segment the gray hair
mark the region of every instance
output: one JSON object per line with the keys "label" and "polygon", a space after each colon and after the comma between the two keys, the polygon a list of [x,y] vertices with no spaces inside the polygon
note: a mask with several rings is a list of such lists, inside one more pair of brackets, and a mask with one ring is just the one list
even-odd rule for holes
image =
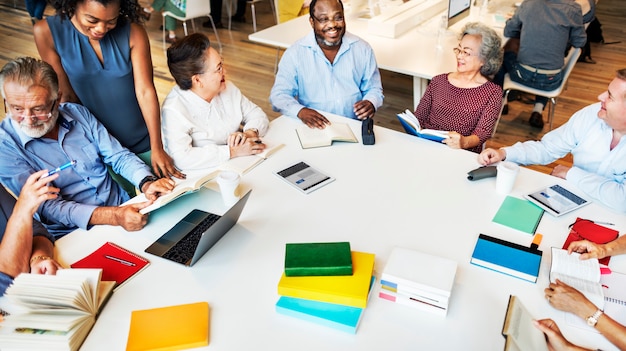
{"label": "gray hair", "polygon": [[493,76],[499,70],[503,60],[503,52],[501,38],[493,29],[479,22],[472,22],[466,24],[462,30],[459,40],[460,40],[466,35],[476,35],[481,37],[481,43],[479,51],[479,57],[484,63],[479,72],[484,76],[487,77]]}
{"label": "gray hair", "polygon": [[6,99],[5,92],[5,82],[16,82],[23,86],[31,87],[34,86],[41,86],[48,90],[50,100],[57,100],[59,89],[58,77],[51,65],[41,60],[30,57],[20,57],[16,59],[8,62],[0,71],[0,87],[3,98]]}

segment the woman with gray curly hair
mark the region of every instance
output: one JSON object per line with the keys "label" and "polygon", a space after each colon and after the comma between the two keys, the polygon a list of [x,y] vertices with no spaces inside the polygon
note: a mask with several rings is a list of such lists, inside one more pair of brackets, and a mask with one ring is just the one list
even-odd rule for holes
{"label": "woman with gray curly hair", "polygon": [[439,75],[433,78],[414,113],[418,119],[422,128],[449,131],[448,136],[443,142],[450,147],[460,149],[467,149],[474,152],[480,152],[485,141],[490,138],[500,113],[502,98],[502,88],[491,81],[491,77],[499,70],[503,55],[501,47],[501,39],[495,31],[483,24],[475,22],[466,25],[463,29],[459,39],[458,47],[453,49],[457,60],[457,71]]}

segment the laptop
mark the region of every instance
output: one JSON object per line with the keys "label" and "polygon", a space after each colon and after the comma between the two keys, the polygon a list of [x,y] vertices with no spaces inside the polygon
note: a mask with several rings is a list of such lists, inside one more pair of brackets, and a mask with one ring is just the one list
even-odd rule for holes
{"label": "laptop", "polygon": [[172,228],[146,249],[145,252],[182,264],[188,266],[192,266],[236,224],[245,205],[250,195],[251,189],[245,195],[222,216],[196,209],[193,210]]}
{"label": "laptop", "polygon": [[573,211],[590,203],[589,201],[559,185],[552,185],[552,186],[542,188],[524,196],[530,201],[534,203],[552,215],[558,217]]}

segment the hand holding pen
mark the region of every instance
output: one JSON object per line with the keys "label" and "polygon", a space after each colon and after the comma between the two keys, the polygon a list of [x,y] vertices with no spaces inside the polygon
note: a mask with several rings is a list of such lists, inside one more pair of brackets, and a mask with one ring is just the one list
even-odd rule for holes
{"label": "hand holding pen", "polygon": [[76,165],[77,164],[77,160],[73,160],[52,170],[43,175],[42,178],[48,177],[57,173],[63,170]]}

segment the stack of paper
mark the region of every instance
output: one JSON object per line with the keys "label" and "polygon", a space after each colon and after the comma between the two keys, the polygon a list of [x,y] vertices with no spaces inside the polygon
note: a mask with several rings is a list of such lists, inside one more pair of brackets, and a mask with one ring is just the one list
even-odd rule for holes
{"label": "stack of paper", "polygon": [[278,284],[278,292],[281,296],[276,304],[276,310],[280,313],[332,327],[346,332],[355,333],[367,302],[373,281],[374,254],[352,251],[351,255],[352,265],[352,275],[287,276],[284,272]]}
{"label": "stack of paper", "polygon": [[379,293],[380,298],[444,316],[447,314],[449,301],[457,269],[457,263],[451,260],[403,248],[394,248],[382,274],[381,281],[381,289]]}

